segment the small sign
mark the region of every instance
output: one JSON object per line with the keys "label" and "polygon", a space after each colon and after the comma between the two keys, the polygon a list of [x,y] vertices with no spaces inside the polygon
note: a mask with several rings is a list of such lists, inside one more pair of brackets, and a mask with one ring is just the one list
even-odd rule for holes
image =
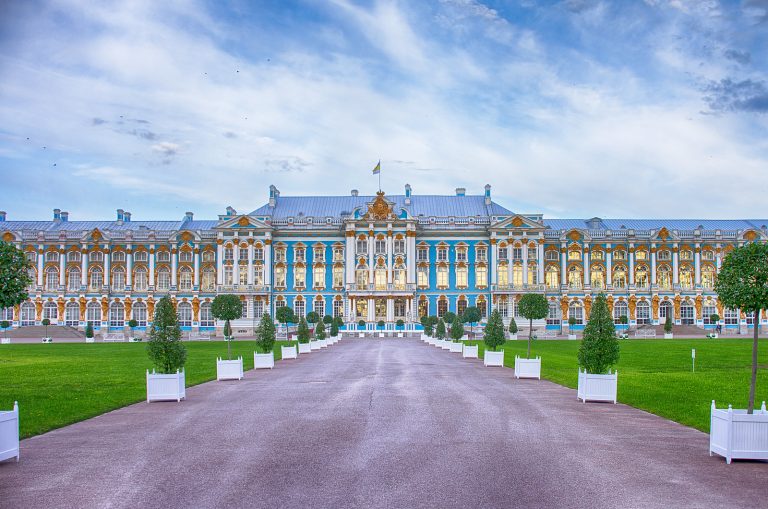
{"label": "small sign", "polygon": [[692,349],[692,358],[695,359],[696,357],[696,350],[694,349]]}

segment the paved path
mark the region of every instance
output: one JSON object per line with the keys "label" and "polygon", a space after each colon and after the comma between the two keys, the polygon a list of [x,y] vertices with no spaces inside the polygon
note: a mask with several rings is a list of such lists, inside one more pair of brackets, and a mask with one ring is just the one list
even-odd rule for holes
{"label": "paved path", "polygon": [[244,381],[208,383],[188,389],[186,403],[139,403],[23,442],[21,463],[0,463],[0,508],[276,507],[387,508],[426,507],[588,507],[592,508],[693,507],[759,507],[768,497],[768,463],[739,462],[729,466],[720,458],[707,456],[707,435],[623,405],[577,403],[575,392],[545,381],[515,381],[512,369],[484,368],[478,360],[468,360],[413,340],[348,340],[295,361],[278,362],[274,371],[248,372]]}

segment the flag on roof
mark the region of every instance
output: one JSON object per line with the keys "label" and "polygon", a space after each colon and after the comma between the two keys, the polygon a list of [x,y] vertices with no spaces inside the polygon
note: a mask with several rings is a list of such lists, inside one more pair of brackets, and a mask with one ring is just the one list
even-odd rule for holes
{"label": "flag on roof", "polygon": [[375,167],[374,168],[372,172],[375,176],[375,174],[379,174],[381,169],[380,164],[380,159],[379,161]]}

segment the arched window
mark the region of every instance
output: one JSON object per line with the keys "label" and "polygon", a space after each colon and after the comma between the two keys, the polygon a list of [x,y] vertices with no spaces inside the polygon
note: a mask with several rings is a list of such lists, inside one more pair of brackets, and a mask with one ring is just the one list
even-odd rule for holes
{"label": "arched window", "polygon": [[[232,265],[225,265],[224,268],[223,277],[224,285],[231,286],[234,284],[233,267]],[[285,267],[275,267],[275,282],[276,286],[281,287],[285,287]]]}
{"label": "arched window", "polygon": [[481,289],[487,287],[488,283],[487,271],[487,267],[484,265],[478,265],[475,269],[476,287]]}
{"label": "arched window", "polygon": [[496,303],[496,309],[500,314],[502,318],[506,318],[509,316],[509,312],[508,299],[506,295],[500,295]]}
{"label": "arched window", "polygon": [[406,315],[406,303],[405,299],[401,298],[395,298],[394,301],[394,315],[396,319],[404,319]]}
{"label": "arched window", "polygon": [[77,263],[81,262],[81,255],[80,251],[73,250],[68,253],[67,254],[67,261],[70,262],[77,262]]}
{"label": "arched window", "polygon": [[419,299],[417,307],[417,310],[419,318],[426,316],[428,316],[429,310],[429,304],[428,300],[424,297]]}
{"label": "arched window", "polygon": [[123,328],[125,325],[125,311],[124,306],[122,302],[114,302],[110,305],[109,312],[109,328]]}
{"label": "arched window", "polygon": [[90,271],[89,283],[89,287],[91,291],[100,291],[103,285],[103,273],[101,267],[93,267]]}
{"label": "arched window", "polygon": [[657,283],[660,289],[667,290],[672,289],[672,283],[671,270],[668,265],[660,265],[657,270]]}
{"label": "arched window", "polygon": [[429,266],[425,264],[422,264],[417,267],[417,283],[418,287],[424,289],[429,287]]}
{"label": "arched window", "polygon": [[247,286],[248,276],[248,268],[246,264],[242,264],[238,266],[238,279],[239,285],[243,286]]}
{"label": "arched window", "polygon": [[100,251],[91,251],[89,254],[89,261],[92,262],[102,262],[103,260],[103,253]]}
{"label": "arched window", "polygon": [[437,288],[443,289],[448,288],[449,283],[448,266],[444,264],[437,266]]}
{"label": "arched window", "polygon": [[548,314],[546,320],[546,325],[553,325],[560,326],[562,318],[561,315],[561,307],[557,301],[550,301],[548,305]]}
{"label": "arched window", "polygon": [[523,283],[523,267],[520,261],[513,263],[512,283],[515,288],[521,288]]}
{"label": "arched window", "polygon": [[180,268],[179,275],[179,290],[186,291],[191,291],[193,287],[193,276],[191,267],[184,267]]}
{"label": "arched window", "polygon": [[137,267],[134,272],[133,285],[133,290],[141,292],[147,291],[148,287],[148,273],[146,267]]}
{"label": "arched window", "polygon": [[558,268],[554,265],[550,265],[546,270],[545,275],[545,283],[547,287],[551,289],[555,289],[559,288],[560,284],[559,280],[560,272]]}
{"label": "arched window", "polygon": [[600,264],[593,264],[590,271],[591,287],[594,289],[600,290],[605,288],[605,268]]}
{"label": "arched window", "polygon": [[484,296],[483,297],[482,295],[477,298],[476,302],[476,306],[479,310],[482,318],[485,319],[487,316],[487,302]]}
{"label": "arched window", "polygon": [[211,302],[206,302],[201,304],[200,311],[200,327],[204,327],[209,328],[215,326],[215,320],[212,314],[211,309]]}
{"label": "arched window", "polygon": [[344,314],[344,301],[341,299],[337,299],[333,301],[333,316],[334,318],[339,317],[343,318]]}
{"label": "arched window", "polygon": [[111,279],[111,285],[113,291],[124,291],[126,285],[125,270],[121,267],[117,267],[112,270]]}
{"label": "arched window", "polygon": [[368,268],[365,264],[361,264],[357,266],[355,274],[355,282],[358,289],[367,289],[368,283],[368,279],[369,273]]}
{"label": "arched window", "polygon": [[[716,278],[716,270],[714,266],[710,264],[703,264],[701,268],[701,283],[704,288],[708,289],[712,289],[714,286]],[[693,279],[689,266],[688,268],[688,274],[686,278],[689,282],[689,286],[684,286],[684,288],[693,288]],[[684,276],[681,269],[681,285]]]}
{"label": "arched window", "polygon": [[132,311],[133,319],[136,320],[138,327],[147,327],[147,308],[145,302],[137,302],[132,306]]}
{"label": "arched window", "polygon": [[693,325],[695,322],[695,309],[693,303],[689,300],[687,300],[682,303],[680,310],[680,319],[682,325]]}
{"label": "arched window", "polygon": [[437,300],[437,315],[440,319],[441,318],[447,313],[448,309],[448,303],[447,298],[443,297]]}
{"label": "arched window", "polygon": [[166,262],[164,263],[170,262],[170,255],[169,251],[158,251],[156,254],[156,258],[158,262]]}
{"label": "arched window", "polygon": [[636,320],[638,325],[646,324],[650,323],[650,306],[648,301],[641,301],[637,303],[636,310]]}
{"label": "arched window", "polygon": [[571,302],[569,306],[569,324],[572,317],[576,320],[576,325],[582,325],[584,322],[583,305],[579,302]]}
{"label": "arched window", "polygon": [[214,252],[209,250],[210,251],[203,251],[202,256],[203,263],[204,262],[213,262],[215,259],[215,254]]}
{"label": "arched window", "polygon": [[405,290],[406,286],[406,269],[404,264],[400,264],[395,267],[393,273],[393,280],[394,286],[396,290]]}
{"label": "arched window", "polygon": [[662,324],[668,316],[674,320],[673,305],[671,301],[662,301],[659,305],[659,319]]}
{"label": "arched window", "polygon": [[67,285],[68,291],[73,292],[77,292],[80,288],[82,283],[81,278],[81,273],[80,269],[76,268],[70,268],[67,275]]}
{"label": "arched window", "polygon": [[45,261],[46,263],[51,262],[58,262],[59,260],[59,253],[55,251],[47,251],[45,255]]}
{"label": "arched window", "polygon": [[294,313],[297,318],[305,317],[306,313],[306,309],[304,300],[302,299],[297,298],[294,302]]}
{"label": "arched window", "polygon": [[45,289],[50,292],[51,291],[55,291],[58,289],[59,279],[58,270],[53,267],[49,267],[45,273]]}
{"label": "arched window", "polygon": [[12,322],[13,320],[13,309],[12,307],[9,307],[5,308],[0,308],[0,321],[5,321]]}
{"label": "arched window", "polygon": [[730,326],[739,325],[739,309],[734,309],[724,308],[724,315],[723,319],[726,326]]}
{"label": "arched window", "polygon": [[615,301],[613,308],[613,316],[615,324],[621,324],[621,317],[623,316],[627,317],[627,327],[629,322],[628,323],[629,316],[627,303],[624,301]]}
{"label": "arched window", "polygon": [[27,289],[33,292],[36,286],[37,277],[37,273],[35,269],[31,267],[27,269],[27,273],[29,277],[30,283]]}
{"label": "arched window", "polygon": [[49,301],[44,304],[43,311],[43,318],[49,319],[52,323],[56,321],[58,315],[56,302]]}
{"label": "arched window", "polygon": [[215,271],[213,267],[207,267],[203,269],[202,276],[202,281],[201,290],[203,291],[210,292],[215,290],[215,282],[216,284],[215,275]]}
{"label": "arched window", "polygon": [[260,320],[264,313],[264,302],[259,298],[253,299],[253,318],[256,320]]}
{"label": "arched window", "polygon": [[35,311],[35,307],[33,303],[28,301],[21,304],[20,309],[20,326],[31,326],[35,325],[36,315]]}
{"label": "arched window", "polygon": [[321,298],[323,297],[317,297],[313,302],[313,311],[318,314],[318,316],[322,319],[325,315],[325,301]]}
{"label": "arched window", "polygon": [[457,301],[457,315],[462,316],[466,310],[468,306],[468,303],[466,298],[462,296]]}
{"label": "arched window", "polygon": [[86,313],[86,319],[87,323],[94,327],[99,327],[101,324],[101,305],[97,302],[92,301],[87,304]]}
{"label": "arched window", "polygon": [[76,302],[71,302],[71,301],[66,304],[65,311],[65,326],[76,327],[79,325],[80,312],[79,311],[79,304]]}
{"label": "arched window", "polygon": [[583,280],[583,273],[581,267],[576,265],[572,265],[568,270],[568,284],[569,288],[574,289],[581,289]]}
{"label": "arched window", "polygon": [[374,281],[376,290],[386,290],[387,286],[387,271],[385,267],[379,264],[374,271]]}
{"label": "arched window", "polygon": [[644,265],[638,265],[635,270],[635,284],[638,289],[647,289],[649,286],[649,279],[648,268]]}
{"label": "arched window", "polygon": [[254,274],[253,277],[253,282],[255,286],[264,286],[264,265],[260,263],[253,265],[253,270]]}
{"label": "arched window", "polygon": [[156,286],[158,291],[167,291],[170,289],[171,281],[171,277],[170,270],[166,267],[161,267],[157,272],[157,284]]}
{"label": "arched window", "polygon": [[339,289],[343,287],[344,281],[344,267],[341,265],[337,265],[332,268],[333,287]]}
{"label": "arched window", "polygon": [[507,262],[499,262],[497,266],[497,283],[499,287],[507,287],[509,284],[508,266]]}
{"label": "arched window", "polygon": [[540,283],[538,280],[538,263],[534,261],[528,261],[528,285],[535,285]]}
{"label": "arched window", "polygon": [[177,314],[180,327],[191,327],[192,323],[192,308],[190,302],[180,302],[177,306]]}
{"label": "arched window", "polygon": [[313,288],[320,289],[325,288],[325,265],[317,265],[313,267]]}
{"label": "arched window", "polygon": [[625,266],[621,265],[617,265],[613,270],[613,285],[614,289],[625,289],[627,286],[627,271]]}

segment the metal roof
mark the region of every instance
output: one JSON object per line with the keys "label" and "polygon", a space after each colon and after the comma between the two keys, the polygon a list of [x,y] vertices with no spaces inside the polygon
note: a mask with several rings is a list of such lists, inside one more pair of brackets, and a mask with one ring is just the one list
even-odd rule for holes
{"label": "metal roof", "polygon": [[[707,230],[742,230],[755,228],[759,229],[767,221],[750,220],[687,219],[600,219],[604,229],[611,230],[633,229],[638,230],[657,230],[665,227],[670,230],[690,231],[698,229]],[[557,230],[567,230],[575,228],[588,229],[589,219],[545,219],[543,224]]]}

